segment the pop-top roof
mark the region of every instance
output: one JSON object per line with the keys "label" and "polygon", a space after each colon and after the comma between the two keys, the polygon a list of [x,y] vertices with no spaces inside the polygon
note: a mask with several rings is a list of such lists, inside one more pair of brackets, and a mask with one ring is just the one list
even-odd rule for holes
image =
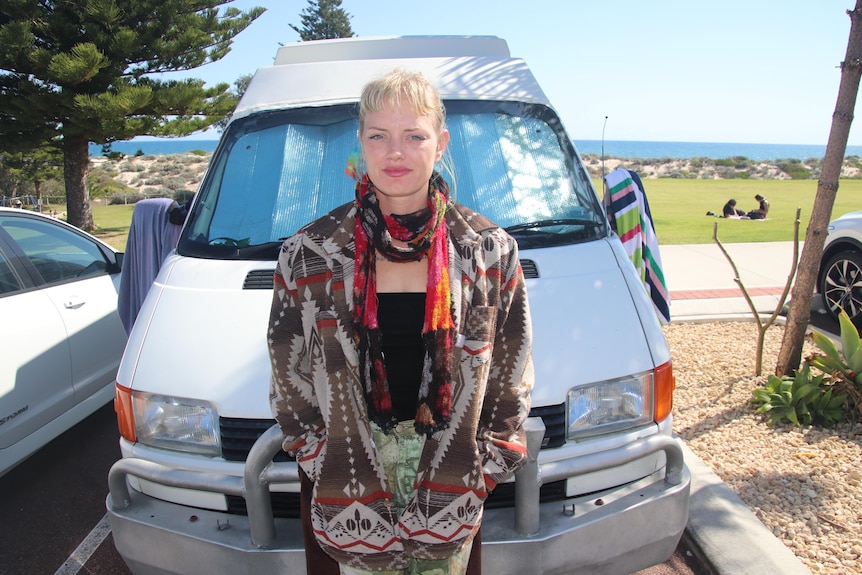
{"label": "pop-top roof", "polygon": [[510,58],[510,53],[506,41],[494,36],[395,36],[391,37],[364,37],[323,40],[314,42],[300,42],[280,47],[275,58],[275,66],[282,65],[327,61],[348,60],[390,59],[395,55],[400,58],[463,57],[485,57]]}
{"label": "pop-top roof", "polygon": [[232,117],[237,118],[264,111],[309,106],[319,106],[355,102],[367,82],[396,68],[422,72],[435,84],[444,99],[465,99],[516,101],[549,105],[546,97],[523,60],[511,57],[506,40],[491,36],[406,36],[402,37],[367,37],[303,42],[280,47],[274,65],[258,69]]}

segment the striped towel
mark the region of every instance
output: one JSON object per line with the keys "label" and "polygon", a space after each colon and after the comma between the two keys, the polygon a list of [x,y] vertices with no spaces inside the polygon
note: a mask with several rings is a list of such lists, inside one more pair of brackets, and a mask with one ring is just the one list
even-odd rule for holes
{"label": "striped towel", "polygon": [[664,278],[658,244],[647,199],[640,179],[636,172],[619,168],[605,176],[605,190],[604,202],[610,220],[621,240],[627,254],[638,272],[660,320],[664,325],[670,322],[670,299]]}

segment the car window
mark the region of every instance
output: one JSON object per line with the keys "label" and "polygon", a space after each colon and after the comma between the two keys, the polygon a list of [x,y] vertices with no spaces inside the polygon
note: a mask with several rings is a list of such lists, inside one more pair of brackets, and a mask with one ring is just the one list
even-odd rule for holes
{"label": "car window", "polygon": [[46,283],[52,284],[106,273],[107,261],[98,246],[86,238],[50,222],[29,218],[4,218],[0,224],[25,254]]}
{"label": "car window", "polygon": [[0,252],[0,295],[9,293],[20,290],[22,287],[20,281],[14,273],[9,262],[2,252]]}
{"label": "car window", "polygon": [[[344,173],[349,156],[358,151],[356,111],[351,105],[276,113],[235,122],[215,155],[177,250],[184,255],[246,259],[275,259],[282,241],[301,227],[354,197],[354,181]],[[605,234],[605,222],[589,177],[563,133],[556,115],[544,106],[492,102],[447,102],[447,123],[451,136],[449,151],[455,174],[444,173],[458,202],[485,215],[516,237],[523,247],[555,245],[595,239]]]}

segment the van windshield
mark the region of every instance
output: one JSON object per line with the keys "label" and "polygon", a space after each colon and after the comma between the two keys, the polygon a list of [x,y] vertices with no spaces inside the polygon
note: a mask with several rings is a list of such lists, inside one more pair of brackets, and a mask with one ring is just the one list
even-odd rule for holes
{"label": "van windshield", "polygon": [[[358,150],[356,106],[331,106],[259,114],[233,122],[215,153],[178,246],[180,254],[205,258],[275,260],[282,241],[307,223],[354,198],[354,180],[344,173],[349,156]],[[445,173],[456,201],[488,217],[514,236],[522,249],[568,244],[592,240],[607,235],[607,223],[588,175],[553,111],[544,106],[493,102],[446,101],[447,123],[451,136],[449,149],[455,177]]]}

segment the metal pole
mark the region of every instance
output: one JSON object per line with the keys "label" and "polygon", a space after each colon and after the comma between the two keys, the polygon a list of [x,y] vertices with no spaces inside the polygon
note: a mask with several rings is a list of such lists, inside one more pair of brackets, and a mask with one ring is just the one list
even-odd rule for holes
{"label": "metal pole", "polygon": [[522,535],[531,535],[539,532],[540,522],[540,490],[542,483],[541,472],[538,462],[538,456],[546,429],[543,420],[539,417],[531,417],[526,420],[524,427],[527,437],[527,461],[515,474],[516,481],[515,488],[515,530]]}
{"label": "metal pole", "polygon": [[605,129],[608,117],[607,114],[604,118],[603,128],[602,132],[601,153],[602,178],[603,180],[606,174],[604,161],[605,159],[604,149],[605,133]]}

